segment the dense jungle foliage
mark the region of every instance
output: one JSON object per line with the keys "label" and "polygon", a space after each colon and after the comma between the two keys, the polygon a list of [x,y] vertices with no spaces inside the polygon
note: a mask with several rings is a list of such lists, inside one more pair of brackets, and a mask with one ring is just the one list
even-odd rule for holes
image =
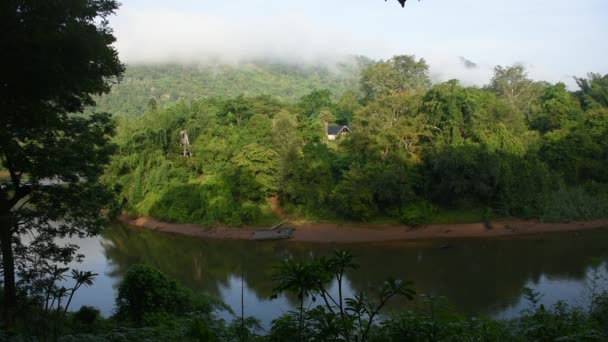
{"label": "dense jungle foliage", "polygon": [[[608,75],[590,74],[585,78],[575,79],[580,89],[570,92],[563,83],[552,84],[530,80],[523,66],[496,67],[494,76],[485,88],[464,87],[456,80],[431,85],[425,60],[409,56],[397,56],[389,60],[374,62],[361,71],[360,90],[338,94],[336,89],[315,90],[292,102],[281,101],[272,94],[256,96],[211,97],[190,101],[183,100],[165,108],[152,102],[138,117],[119,117],[117,139],[118,151],[106,173],[105,180],[120,193],[122,208],[139,215],[149,215],[171,221],[234,225],[264,223],[274,220],[267,200],[275,195],[289,216],[307,219],[400,222],[414,225],[443,220],[448,216],[458,219],[486,220],[499,216],[533,217],[549,220],[589,219],[608,215]],[[332,142],[326,135],[326,126],[349,124],[353,130]],[[188,157],[184,157],[178,136],[185,129],[189,136]]]}
{"label": "dense jungle foliage", "polygon": [[[296,340],[300,341],[577,340],[607,340],[608,294],[591,290],[589,306],[575,309],[560,302],[549,309],[539,304],[539,293],[524,289],[531,306],[521,317],[508,321],[462,317],[450,309],[443,299],[417,295],[411,282],[388,279],[371,291],[344,298],[342,288],[345,275],[358,267],[349,251],[335,251],[331,256],[285,260],[273,270],[274,296],[285,295],[298,303],[297,309],[274,320],[265,332],[256,319],[233,314],[234,321],[221,320],[218,311],[230,308],[206,296],[199,296],[157,270],[145,265],[132,266],[118,286],[113,316],[104,319],[96,308],[85,306],[71,313],[74,296],[81,288],[91,286],[99,274],[70,268],[84,257],[70,239],[97,236],[106,222],[99,208],[150,215],[171,221],[236,225],[260,223],[276,219],[268,202],[277,200],[289,215],[310,219],[367,221],[386,220],[416,225],[446,217],[446,212],[474,212],[484,220],[500,215],[566,220],[607,216],[607,191],[608,76],[593,74],[576,80],[580,89],[572,93],[564,85],[531,81],[522,66],[498,67],[486,88],[465,88],[455,80],[432,85],[425,60],[398,55],[389,60],[374,62],[363,58],[330,67],[288,66],[254,62],[236,66],[138,66],[125,74],[108,20],[120,8],[116,0],[7,0],[0,3],[0,42],[5,47],[0,75],[0,240],[2,268],[0,340],[35,341],[195,341]],[[420,308],[379,315],[388,302],[398,298],[409,302],[421,297]],[[347,125],[353,131],[331,140],[326,133],[332,124]],[[101,106],[87,111],[114,112],[119,116],[117,126],[109,113],[91,114],[84,109],[97,103]],[[124,81],[107,96],[113,84]]]}

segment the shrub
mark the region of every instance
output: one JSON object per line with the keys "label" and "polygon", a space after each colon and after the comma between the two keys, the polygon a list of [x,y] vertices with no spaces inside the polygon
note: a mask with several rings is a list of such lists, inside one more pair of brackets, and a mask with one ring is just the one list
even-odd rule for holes
{"label": "shrub", "polygon": [[526,341],[606,341],[605,333],[601,331],[601,326],[588,315],[580,309],[570,307],[565,303],[560,301],[547,310],[543,305],[533,310],[528,310],[525,315],[514,320],[512,323],[515,335]]}
{"label": "shrub", "polygon": [[549,221],[564,221],[588,219],[603,217],[608,215],[608,197],[604,194],[591,194],[582,187],[568,187],[562,186],[557,190],[549,194],[545,199],[541,219]]}
{"label": "shrub", "polygon": [[608,331],[608,293],[603,291],[600,295],[593,299],[593,304],[594,304],[592,312],[592,316],[595,321],[601,326],[604,331]]}
{"label": "shrub", "polygon": [[426,224],[431,223],[437,211],[436,207],[429,203],[425,201],[421,201],[407,206],[403,209],[401,214],[400,221],[405,224],[413,226],[417,226]]}
{"label": "shrub", "polygon": [[373,193],[367,185],[370,181],[370,177],[359,166],[355,166],[345,172],[343,178],[336,186],[333,191],[332,196],[333,204],[339,216],[345,218],[360,221],[366,221],[373,217],[373,215],[378,212],[374,202]]}
{"label": "shrub", "polygon": [[158,270],[146,265],[134,265],[127,272],[123,280],[119,286],[116,301],[116,316],[125,319],[129,320],[141,325],[146,317],[156,317],[163,314],[183,314],[192,310],[190,294],[186,289],[179,287],[175,281],[170,279]]}
{"label": "shrub", "polygon": [[506,154],[502,154],[500,161],[501,170],[497,190],[497,203],[496,207],[502,215],[514,215],[520,217],[538,217],[541,210],[542,202],[542,195],[549,193],[553,189],[555,184],[561,181],[561,175],[551,172],[547,165],[540,161],[530,158],[522,158]]}
{"label": "shrub", "polygon": [[175,222],[189,222],[191,218],[191,215],[201,207],[202,200],[201,195],[201,188],[197,185],[188,184],[174,187],[165,192],[150,210],[150,215],[163,219]]}
{"label": "shrub", "polygon": [[90,306],[84,305],[79,310],[74,313],[73,318],[74,322],[77,323],[90,325],[96,322],[101,316],[100,312],[97,308]]}
{"label": "shrub", "polygon": [[244,223],[252,223],[256,221],[261,215],[261,210],[258,205],[251,203],[247,203],[249,204],[243,204],[240,209],[240,220]]}

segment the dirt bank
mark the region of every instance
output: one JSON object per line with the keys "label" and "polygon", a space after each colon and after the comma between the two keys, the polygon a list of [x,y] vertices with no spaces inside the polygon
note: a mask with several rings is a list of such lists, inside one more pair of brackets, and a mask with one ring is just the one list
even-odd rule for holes
{"label": "dirt bank", "polygon": [[[416,228],[403,225],[381,225],[355,224],[343,225],[328,223],[312,223],[296,225],[289,224],[296,228],[293,238],[287,241],[299,242],[342,243],[350,243],[392,241],[420,239],[451,238],[467,237],[486,238],[538,234],[555,232],[574,231],[604,227],[608,227],[608,219],[590,221],[562,223],[548,223],[535,220],[505,220],[492,222],[492,229],[487,229],[483,223],[449,224],[434,224]],[[255,230],[260,229],[255,227],[239,228],[209,228],[195,224],[180,224],[163,222],[150,217],[130,218],[124,215],[120,217],[120,221],[129,225],[162,232],[205,238],[236,239],[249,239]]]}

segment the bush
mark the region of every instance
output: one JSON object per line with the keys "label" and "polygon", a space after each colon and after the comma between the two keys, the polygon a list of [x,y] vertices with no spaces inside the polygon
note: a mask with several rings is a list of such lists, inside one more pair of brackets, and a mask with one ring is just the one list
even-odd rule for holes
{"label": "bush", "polygon": [[249,204],[243,204],[240,209],[240,220],[244,223],[252,223],[256,221],[261,215],[261,210],[259,206],[255,204],[251,203],[247,203]]}
{"label": "bush", "polygon": [[370,341],[376,342],[387,341],[513,341],[515,336],[510,336],[506,322],[488,319],[468,318],[456,312],[445,297],[437,297],[421,295],[419,304],[411,310],[403,311],[391,314],[379,325]]}
{"label": "bush", "polygon": [[438,150],[429,150],[424,157],[423,173],[426,179],[425,197],[438,204],[448,207],[475,207],[492,203],[497,193],[497,188],[500,177],[500,157],[483,146],[473,145],[464,145],[460,146],[452,146]]}
{"label": "bush", "polygon": [[602,332],[598,322],[581,310],[577,308],[573,308],[562,302],[559,302],[548,309],[542,305],[534,310],[528,310],[527,314],[514,320],[512,323],[515,335],[526,341],[605,341],[606,337],[605,332]]}
{"label": "bush", "polygon": [[429,203],[425,201],[421,201],[407,206],[403,209],[400,217],[400,221],[405,224],[413,226],[417,226],[431,223],[437,211],[436,207]]}
{"label": "bush", "polygon": [[366,174],[360,167],[355,166],[344,173],[343,178],[335,187],[332,194],[332,198],[336,211],[340,217],[360,221],[366,221],[373,217],[378,212],[374,202],[373,193],[368,186],[370,179],[370,175]]}
{"label": "bush", "polygon": [[605,194],[591,194],[582,187],[568,187],[562,186],[557,190],[549,194],[545,199],[541,219],[549,221],[565,221],[590,219],[608,216],[608,196]]}
{"label": "bush", "polygon": [[247,196],[241,193],[241,184],[229,184],[220,180],[207,184],[191,184],[176,186],[164,192],[151,208],[149,214],[160,219],[183,223],[196,223],[208,225],[226,224],[233,226],[238,226],[244,223],[252,223],[260,217],[261,211],[254,201],[247,200]]}
{"label": "bush", "polygon": [[203,200],[201,193],[201,186],[188,184],[174,187],[165,192],[150,210],[150,215],[156,217],[174,222],[188,222],[192,219],[192,214],[201,208]]}
{"label": "bush", "polygon": [[192,306],[190,293],[186,289],[179,287],[175,281],[170,279],[158,270],[146,265],[134,265],[127,272],[123,280],[119,286],[116,301],[116,316],[120,318],[132,321],[138,324],[144,323],[146,317],[157,317],[164,314],[184,314],[192,310]]}
{"label": "bush", "polygon": [[601,326],[604,331],[608,331],[608,293],[604,291],[600,295],[593,299],[593,304],[592,316],[595,321]]}
{"label": "bush", "polygon": [[100,312],[97,308],[90,306],[83,306],[77,311],[73,315],[73,319],[75,323],[85,324],[90,325],[96,322],[101,316]]}
{"label": "bush", "polygon": [[497,208],[502,215],[513,215],[519,217],[536,217],[540,214],[542,203],[542,196],[550,192],[554,188],[555,184],[561,181],[561,175],[551,172],[547,165],[540,161],[530,158],[522,158],[506,154],[502,154],[500,161],[501,170],[497,190]]}

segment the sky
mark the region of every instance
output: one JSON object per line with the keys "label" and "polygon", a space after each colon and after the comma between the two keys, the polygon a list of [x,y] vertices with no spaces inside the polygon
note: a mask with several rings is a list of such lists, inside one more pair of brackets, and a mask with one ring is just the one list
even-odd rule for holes
{"label": "sky", "polygon": [[[228,63],[257,58],[270,58],[293,63],[333,62],[347,55],[357,54],[376,59],[386,59],[398,54],[413,54],[426,59],[431,68],[431,75],[438,82],[458,77],[467,85],[482,85],[489,82],[494,65],[524,64],[533,79],[574,84],[572,76],[584,76],[589,72],[608,73],[608,0],[434,0],[408,1],[403,9],[396,0],[239,0],[123,0],[123,6],[110,21],[117,39],[116,45],[122,60],[129,63],[202,62],[217,58]],[[460,56],[477,64],[476,68],[464,68]]]}

